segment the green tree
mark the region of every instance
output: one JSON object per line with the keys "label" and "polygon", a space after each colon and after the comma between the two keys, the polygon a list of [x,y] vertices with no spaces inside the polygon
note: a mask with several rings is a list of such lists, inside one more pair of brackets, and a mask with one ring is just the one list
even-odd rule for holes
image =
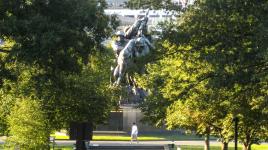
{"label": "green tree", "polygon": [[13,107],[15,102],[16,101],[12,95],[8,94],[4,94],[4,92],[1,88],[0,93],[0,135],[4,135],[7,134],[7,128],[8,124],[7,126],[7,121],[6,119],[8,115],[9,115],[11,110],[10,111],[10,107]]}
{"label": "green tree", "polygon": [[[142,77],[144,80],[160,78],[160,84],[161,88],[159,91],[166,100],[171,102],[171,110],[176,113],[177,100],[184,107],[193,107],[195,114],[201,114],[205,119],[200,122],[195,121],[195,115],[189,116],[191,120],[187,126],[191,127],[205,123],[211,126],[214,131],[226,138],[227,143],[232,135],[229,129],[231,122],[233,116],[241,116],[241,131],[245,130],[250,131],[251,135],[247,136],[241,133],[240,140],[245,141],[246,136],[252,143],[248,142],[243,142],[246,149],[250,149],[250,145],[253,144],[262,132],[263,127],[267,126],[267,112],[262,110],[267,107],[267,42],[267,13],[268,3],[265,1],[240,1],[231,0],[225,1],[201,0],[189,8],[176,23],[169,26],[163,32],[160,49],[163,51],[160,57],[160,61],[155,63],[155,67],[148,69],[149,74]],[[169,125],[176,127],[176,121]],[[202,114],[203,109],[207,111],[208,115],[204,112]],[[151,85],[155,80],[149,80]],[[177,122],[179,126],[182,120]],[[191,105],[187,105],[189,100]],[[255,115],[247,115],[250,113]],[[184,119],[184,117],[177,117]]]}
{"label": "green tree", "polygon": [[[66,76],[62,74],[61,81],[58,83],[62,84],[62,89],[53,85],[45,85],[46,90],[49,86],[52,89],[44,91],[43,96],[46,97],[50,97],[50,101],[45,101],[44,108],[49,112],[54,119],[51,120],[59,125],[58,129],[62,128],[62,126],[68,127],[70,122],[93,122],[94,125],[104,122],[105,119],[112,108],[110,98],[112,95],[109,90],[110,69],[111,61],[110,56],[111,56],[107,49],[106,52],[108,53],[98,52],[95,54],[90,56],[89,61],[89,65],[83,67],[83,71],[79,74],[74,74]],[[58,122],[62,122],[61,126]],[[55,94],[55,89],[57,91]]]}
{"label": "green tree", "polygon": [[[89,64],[85,66],[80,74],[71,74],[67,75],[63,74],[59,75],[60,79],[57,83],[53,82],[49,82],[39,85],[37,81],[31,79],[40,71],[36,68],[17,63],[16,65],[18,78],[16,82],[12,81],[5,81],[3,86],[1,89],[0,109],[1,113],[1,128],[4,131],[9,131],[5,128],[8,127],[7,118],[11,112],[11,110],[17,100],[16,97],[21,97],[26,95],[31,96],[31,95],[40,97],[41,110],[44,112],[47,120],[44,125],[47,127],[46,131],[48,136],[51,131],[64,128],[69,128],[69,123],[78,121],[85,122],[91,122],[95,125],[104,122],[108,114],[113,107],[111,104],[110,99],[112,93],[109,90],[109,82],[110,74],[109,69],[112,62],[111,61],[110,57],[113,56],[111,52],[107,50],[92,54],[89,59]],[[38,85],[39,89],[34,88]]]}
{"label": "green tree", "polygon": [[99,45],[103,38],[107,37],[110,31],[108,27],[108,17],[104,15],[103,6],[97,1],[82,0],[76,1],[72,0],[68,1],[59,0],[53,1],[33,1],[29,0],[27,1],[1,1],[1,25],[0,29],[1,33],[1,38],[6,37],[15,41],[15,45],[10,50],[8,56],[11,60],[14,59],[30,64],[34,64],[38,65],[48,73],[53,73],[61,71],[74,72],[81,70],[81,63],[87,63],[90,52],[94,51],[94,48]]}
{"label": "green tree", "polygon": [[[107,63],[109,64],[107,51],[102,47],[101,42],[108,37],[112,30],[115,24],[109,23],[109,17],[104,14],[104,9],[106,5],[104,0],[56,0],[52,1],[42,0],[38,1],[32,0],[23,1],[15,0],[10,1],[0,0],[0,38],[6,41],[11,41],[9,45],[4,47],[0,46],[1,82],[1,104],[6,102],[9,94],[11,101],[9,103],[0,107],[0,111],[5,113],[1,117],[1,126],[7,126],[6,118],[10,113],[12,107],[16,101],[15,97],[29,97],[33,95],[40,101],[41,109],[45,114],[46,119],[47,133],[55,129],[59,129],[63,127],[67,127],[70,120],[77,121],[85,120],[87,114],[88,116],[87,120],[99,122],[107,115],[109,104],[105,88],[109,81]],[[75,115],[73,112],[79,112]],[[107,72],[103,71],[107,68]]]}
{"label": "green tree", "polygon": [[17,101],[15,105],[12,109],[10,114],[8,118],[8,120],[10,135],[7,140],[6,146],[12,149],[16,149],[16,147],[23,150],[46,149],[48,146],[49,142],[47,137],[46,118],[44,113],[41,109],[40,103],[36,100],[32,100],[31,98],[22,98]]}
{"label": "green tree", "polygon": [[34,90],[34,88],[32,84],[31,75],[29,74],[33,74],[36,70],[36,68],[32,67],[31,68],[19,63],[16,62],[11,64],[7,64],[7,68],[12,68],[12,73],[15,77],[16,75],[16,80],[10,80],[3,78],[3,83],[0,89],[0,109],[1,115],[0,119],[1,125],[1,132],[4,134],[8,134],[8,133],[7,126],[8,128],[7,118],[11,112],[11,110],[14,106],[16,102],[18,97],[28,96],[35,95]]}

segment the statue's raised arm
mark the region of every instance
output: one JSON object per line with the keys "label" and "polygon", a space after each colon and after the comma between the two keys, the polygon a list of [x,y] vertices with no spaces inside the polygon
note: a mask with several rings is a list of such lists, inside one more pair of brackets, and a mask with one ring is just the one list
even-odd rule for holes
{"label": "statue's raised arm", "polygon": [[146,31],[147,33],[147,25],[148,19],[149,9],[148,9],[145,16],[141,18],[138,18],[130,28],[125,31],[125,36],[127,39],[131,39],[136,37],[137,35],[141,33],[144,34]]}

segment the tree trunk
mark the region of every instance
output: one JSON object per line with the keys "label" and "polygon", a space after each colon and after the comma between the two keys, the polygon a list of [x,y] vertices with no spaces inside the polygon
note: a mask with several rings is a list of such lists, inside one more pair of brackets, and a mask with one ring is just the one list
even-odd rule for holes
{"label": "tree trunk", "polygon": [[206,130],[205,141],[204,150],[210,150],[210,127],[207,127]]}
{"label": "tree trunk", "polygon": [[221,149],[222,150],[228,150],[228,143],[226,142],[222,142]]}
{"label": "tree trunk", "polygon": [[87,150],[86,146],[86,142],[90,142],[88,141],[92,140],[93,132],[93,124],[90,122],[83,122],[85,123],[77,122],[73,122],[72,124],[71,122],[70,133],[70,139],[75,140],[76,140],[76,150]]}
{"label": "tree trunk", "polygon": [[251,150],[251,144],[245,143],[243,145],[243,150]]}
{"label": "tree trunk", "polygon": [[76,140],[76,150],[86,150],[86,148],[84,140]]}
{"label": "tree trunk", "polygon": [[249,131],[246,135],[246,138],[244,142],[243,143],[243,150],[251,150],[251,144],[252,146],[251,141],[251,137],[249,133]]}

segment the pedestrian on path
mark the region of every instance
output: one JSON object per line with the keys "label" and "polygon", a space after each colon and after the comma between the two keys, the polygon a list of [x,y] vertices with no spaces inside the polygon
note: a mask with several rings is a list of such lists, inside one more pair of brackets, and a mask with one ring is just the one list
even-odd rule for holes
{"label": "pedestrian on path", "polygon": [[134,122],[132,126],[131,135],[131,145],[134,139],[135,140],[136,140],[138,144],[138,128],[135,122]]}

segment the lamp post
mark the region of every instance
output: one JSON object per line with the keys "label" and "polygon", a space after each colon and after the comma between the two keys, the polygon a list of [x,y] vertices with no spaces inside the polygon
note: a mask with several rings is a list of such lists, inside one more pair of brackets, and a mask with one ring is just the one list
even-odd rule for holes
{"label": "lamp post", "polygon": [[232,120],[234,121],[235,131],[234,139],[235,143],[235,150],[239,150],[237,149],[238,137],[238,123],[239,119],[236,117]]}

